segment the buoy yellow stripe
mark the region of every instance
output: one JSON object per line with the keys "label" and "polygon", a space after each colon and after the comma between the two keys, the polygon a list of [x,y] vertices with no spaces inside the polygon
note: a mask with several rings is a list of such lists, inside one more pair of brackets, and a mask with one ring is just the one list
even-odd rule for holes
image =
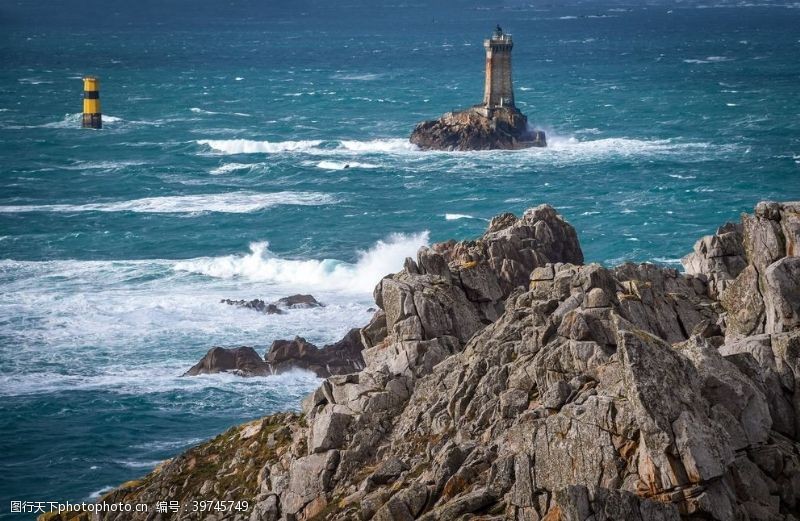
{"label": "buoy yellow stripe", "polygon": [[83,104],[83,113],[94,114],[101,112],[100,103],[100,99],[86,99],[85,97]]}
{"label": "buoy yellow stripe", "polygon": [[84,77],[84,91],[99,91],[99,80],[95,77]]}

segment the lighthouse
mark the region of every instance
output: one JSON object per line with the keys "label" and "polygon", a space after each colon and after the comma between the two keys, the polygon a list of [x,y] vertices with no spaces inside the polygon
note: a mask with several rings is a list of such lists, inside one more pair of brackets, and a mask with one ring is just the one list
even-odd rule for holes
{"label": "lighthouse", "polygon": [[498,24],[490,38],[484,40],[484,47],[486,52],[484,94],[482,102],[466,109],[446,113],[436,120],[429,120],[418,123],[409,138],[411,143],[424,150],[485,150],[502,149],[511,150],[532,147],[547,147],[545,132],[529,125],[527,117],[516,107],[513,89],[511,53],[513,46],[512,35],[504,33]]}
{"label": "lighthouse", "polygon": [[483,104],[487,111],[487,116],[491,118],[491,113],[494,109],[502,107],[514,108],[514,98],[512,78],[511,52],[513,48],[513,42],[510,34],[505,34],[498,24],[490,39],[483,40],[486,54],[485,86]]}

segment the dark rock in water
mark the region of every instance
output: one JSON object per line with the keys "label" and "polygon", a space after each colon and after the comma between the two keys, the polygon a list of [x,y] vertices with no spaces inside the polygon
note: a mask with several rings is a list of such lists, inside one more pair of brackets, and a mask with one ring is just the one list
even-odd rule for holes
{"label": "dark rock in water", "polygon": [[270,374],[269,367],[252,347],[243,347],[234,348],[212,347],[198,363],[187,371],[183,376],[194,376],[202,374],[210,374],[224,372],[231,372],[238,375],[247,377],[252,376],[266,376]]}
{"label": "dark rock in water", "polygon": [[463,111],[446,113],[437,120],[429,120],[418,124],[411,134],[410,141],[424,150],[455,150],[466,151],[470,150],[517,149],[547,146],[544,131],[531,131],[528,127],[527,117],[514,107],[497,108],[488,110],[482,107],[474,107]]}
{"label": "dark rock in water", "polygon": [[279,306],[290,308],[303,308],[324,307],[324,305],[316,300],[312,295],[306,294],[297,294],[279,299],[276,303]]}
{"label": "dark rock in water", "polygon": [[268,314],[283,314],[284,312],[282,308],[297,309],[324,307],[324,305],[315,299],[312,295],[302,294],[296,294],[290,296],[281,298],[277,302],[267,303],[260,299],[256,299],[248,301],[244,300],[239,300],[223,299],[219,302],[226,304],[249,309]]}
{"label": "dark rock in water", "polygon": [[285,313],[278,306],[273,303],[266,303],[262,300],[258,299],[250,300],[251,301],[239,300],[223,299],[219,302],[227,304],[254,310],[257,311],[268,314],[281,314]]}
{"label": "dark rock in water", "polygon": [[363,347],[359,328],[353,328],[339,342],[319,348],[300,337],[296,337],[292,340],[277,340],[273,342],[265,356],[266,361],[272,373],[277,374],[296,368],[311,370],[321,377],[354,373],[364,368],[364,361],[361,354]]}

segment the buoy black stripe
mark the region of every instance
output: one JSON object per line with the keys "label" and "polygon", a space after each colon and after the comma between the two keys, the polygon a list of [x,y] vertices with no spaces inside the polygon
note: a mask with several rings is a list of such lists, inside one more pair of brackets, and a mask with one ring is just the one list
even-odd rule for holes
{"label": "buoy black stripe", "polygon": [[84,98],[87,99],[99,99],[99,91],[84,91]]}

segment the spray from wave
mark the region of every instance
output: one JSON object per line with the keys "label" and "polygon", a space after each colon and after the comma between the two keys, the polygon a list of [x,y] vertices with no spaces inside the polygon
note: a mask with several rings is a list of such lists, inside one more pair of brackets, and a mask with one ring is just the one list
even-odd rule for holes
{"label": "spray from wave", "polygon": [[269,243],[265,241],[252,243],[248,254],[194,259],[179,262],[173,267],[177,271],[185,271],[222,279],[241,278],[256,282],[268,282],[295,287],[357,293],[369,293],[380,279],[390,273],[398,271],[406,257],[415,255],[417,250],[429,242],[429,233],[425,231],[417,234],[392,234],[384,240],[377,241],[369,250],[360,252],[356,263],[349,263],[334,259],[312,260],[281,259],[269,251]]}

